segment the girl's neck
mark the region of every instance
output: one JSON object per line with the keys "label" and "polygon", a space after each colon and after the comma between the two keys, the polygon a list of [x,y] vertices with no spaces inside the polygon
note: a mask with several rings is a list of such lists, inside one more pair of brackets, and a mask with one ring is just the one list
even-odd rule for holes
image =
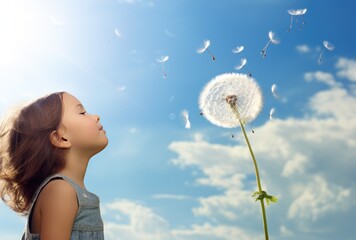
{"label": "girl's neck", "polygon": [[60,171],[60,174],[62,174],[74,181],[74,182],[80,186],[85,189],[84,179],[88,164],[89,159],[87,158],[83,158],[76,156],[67,156],[66,161],[65,167]]}

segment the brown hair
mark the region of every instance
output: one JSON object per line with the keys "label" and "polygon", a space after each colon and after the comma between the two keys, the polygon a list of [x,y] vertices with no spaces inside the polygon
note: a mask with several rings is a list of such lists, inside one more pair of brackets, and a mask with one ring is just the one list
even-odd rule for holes
{"label": "brown hair", "polygon": [[28,214],[30,203],[38,187],[47,177],[60,171],[64,166],[64,150],[56,147],[51,143],[50,138],[52,132],[58,129],[62,118],[63,102],[63,92],[57,92],[41,98],[26,106],[19,110],[17,114],[2,125],[0,131],[0,197],[10,208],[19,213],[24,215]]}

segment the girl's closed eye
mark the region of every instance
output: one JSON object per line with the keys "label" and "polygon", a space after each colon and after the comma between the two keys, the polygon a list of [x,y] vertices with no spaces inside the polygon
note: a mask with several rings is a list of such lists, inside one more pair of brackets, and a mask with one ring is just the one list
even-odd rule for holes
{"label": "girl's closed eye", "polygon": [[86,111],[84,111],[79,114],[85,115],[86,113]]}

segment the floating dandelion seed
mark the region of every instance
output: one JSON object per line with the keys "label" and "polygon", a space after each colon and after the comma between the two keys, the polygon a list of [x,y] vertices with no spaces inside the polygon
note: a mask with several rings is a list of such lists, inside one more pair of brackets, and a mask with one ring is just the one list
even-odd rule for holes
{"label": "floating dandelion seed", "polygon": [[271,91],[273,95],[275,98],[279,98],[279,95],[277,93],[277,85],[275,84],[274,83],[271,87]]}
{"label": "floating dandelion seed", "polygon": [[[208,83],[200,94],[199,105],[204,117],[212,123],[218,126],[229,128],[240,126],[251,155],[255,169],[258,191],[253,194],[252,197],[256,197],[255,201],[260,201],[261,206],[263,223],[266,240],[268,240],[268,231],[264,200],[265,198],[267,203],[271,201],[275,203],[278,199],[268,194],[262,190],[257,162],[254,155],[244,127],[245,123],[249,122],[256,118],[262,108],[263,102],[260,88],[254,79],[245,74],[231,73],[227,73],[216,77]],[[222,97],[226,101],[221,101]]]}
{"label": "floating dandelion seed", "polygon": [[122,35],[120,31],[118,30],[120,29],[115,28],[114,32],[117,37],[120,38],[122,37]]}
{"label": "floating dandelion seed", "polygon": [[322,58],[323,54],[324,53],[326,49],[330,51],[333,51],[335,48],[335,46],[329,42],[327,41],[323,41],[323,44],[324,48],[321,53],[319,57],[319,58],[318,62],[320,63],[322,62]]}
{"label": "floating dandelion seed", "polygon": [[197,48],[197,53],[201,54],[205,52],[206,51],[208,51],[209,54],[212,58],[212,60],[215,60],[215,56],[211,53],[209,49],[210,45],[210,40],[205,40],[203,44],[203,47],[198,49]]}
{"label": "floating dandelion seed", "polygon": [[187,110],[183,110],[182,113],[183,118],[185,122],[185,127],[186,129],[190,129],[191,125],[189,118],[189,112]]}
{"label": "floating dandelion seed", "polygon": [[280,42],[276,37],[274,32],[270,31],[269,32],[268,34],[269,40],[263,49],[262,48],[261,55],[265,58],[267,55],[267,50],[270,43],[277,44],[281,43]]}
{"label": "floating dandelion seed", "polygon": [[164,63],[169,60],[169,56],[163,56],[161,57],[157,59],[156,58],[157,62],[162,63],[163,75],[164,78],[166,78],[166,73],[164,67]]}
{"label": "floating dandelion seed", "polygon": [[270,120],[274,120],[273,119],[274,116],[273,116],[275,112],[275,108],[271,108],[270,110],[269,117]]}
{"label": "floating dandelion seed", "polygon": [[236,54],[237,53],[239,53],[243,51],[244,50],[244,46],[238,46],[234,48],[233,47],[232,52]]}
{"label": "floating dandelion seed", "polygon": [[240,70],[244,67],[247,62],[247,59],[246,58],[242,58],[240,63],[241,64],[234,67],[236,70]]}
{"label": "floating dandelion seed", "polygon": [[301,16],[303,16],[307,11],[307,9],[299,9],[295,10],[287,10],[288,14],[292,15],[291,16],[290,25],[288,31],[289,33],[293,26],[293,17],[295,16],[296,21],[300,29],[301,31],[302,29],[302,25],[304,25],[305,24],[304,20],[302,20],[302,24],[301,26],[298,20],[298,17]]}

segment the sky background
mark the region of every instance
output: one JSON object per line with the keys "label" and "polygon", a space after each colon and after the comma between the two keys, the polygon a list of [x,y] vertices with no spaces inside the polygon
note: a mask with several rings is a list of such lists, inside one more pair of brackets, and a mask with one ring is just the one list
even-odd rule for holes
{"label": "sky background", "polygon": [[[0,0],[0,111],[3,116],[10,107],[55,91],[66,91],[76,96],[84,105],[88,112],[99,114],[109,140],[107,148],[91,159],[86,176],[86,188],[100,196],[106,239],[146,240],[167,240],[264,239],[260,207],[250,195],[257,189],[252,161],[240,130],[220,128],[209,123],[200,113],[198,101],[201,90],[214,76],[230,72],[251,73],[263,91],[264,105],[261,112],[251,125],[246,125],[248,134],[260,168],[263,188],[279,198],[279,202],[266,207],[270,239],[310,240],[355,239],[356,192],[356,54],[355,45],[356,39],[354,11],[356,3],[350,0],[288,0],[156,0],[36,1]],[[0,202],[0,239],[20,239],[26,219],[17,215]],[[307,8],[302,32],[295,23],[291,31],[287,32],[290,22],[287,10]],[[269,31],[273,31],[282,43],[269,45],[266,58],[261,57],[260,52],[267,42]],[[196,51],[208,38],[211,42],[210,51],[216,56],[214,62],[207,52],[199,55]],[[322,63],[317,63],[325,39],[335,45],[335,51],[325,51]],[[164,65],[168,77],[163,79],[162,66],[155,59],[167,54],[170,58]],[[188,110],[192,128],[185,129],[181,111]],[[247,65],[239,71],[234,69],[242,57],[247,59]],[[280,98],[274,98],[271,92],[271,84],[277,84]],[[241,44],[246,50],[234,55],[232,49]],[[273,106],[276,110],[273,121],[269,119],[269,111]]]}

